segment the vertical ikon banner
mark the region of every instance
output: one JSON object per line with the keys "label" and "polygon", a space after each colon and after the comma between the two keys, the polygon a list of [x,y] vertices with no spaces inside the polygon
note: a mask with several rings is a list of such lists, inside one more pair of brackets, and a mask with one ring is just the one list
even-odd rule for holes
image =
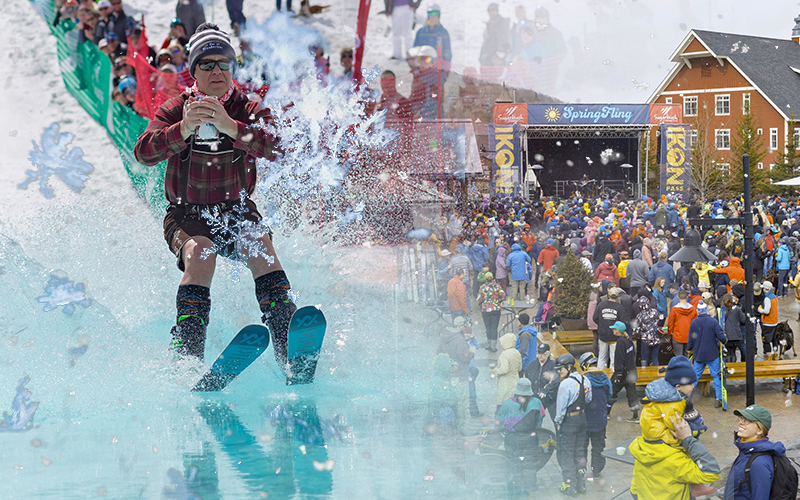
{"label": "vertical ikon banner", "polygon": [[490,195],[502,197],[514,197],[519,193],[520,183],[520,164],[519,127],[516,123],[506,125],[490,125],[490,137],[495,149],[492,178],[490,186]]}
{"label": "vertical ikon banner", "polygon": [[660,157],[661,169],[660,194],[673,197],[679,196],[686,200],[690,193],[690,149],[688,143],[690,135],[690,125],[677,124],[673,125],[667,124],[661,124],[661,153]]}

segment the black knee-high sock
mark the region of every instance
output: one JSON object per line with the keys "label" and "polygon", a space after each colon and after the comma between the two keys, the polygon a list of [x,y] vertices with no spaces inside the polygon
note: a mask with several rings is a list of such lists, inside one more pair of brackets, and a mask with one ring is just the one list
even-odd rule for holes
{"label": "black knee-high sock", "polygon": [[176,302],[177,308],[177,315],[176,322],[179,322],[190,317],[195,317],[200,319],[203,325],[207,325],[209,321],[209,314],[211,305],[210,296],[210,288],[198,285],[179,285]]}
{"label": "black knee-high sock", "polygon": [[269,329],[272,337],[275,359],[280,367],[284,367],[287,362],[287,339],[289,326],[292,315],[297,308],[289,298],[290,283],[284,271],[279,270],[261,276],[255,279],[256,296],[261,310],[264,314],[262,318]]}
{"label": "black knee-high sock", "polygon": [[255,290],[260,309],[263,313],[268,314],[270,310],[278,304],[291,302],[288,293],[291,288],[288,278],[283,270],[277,270],[261,276],[255,279]]}

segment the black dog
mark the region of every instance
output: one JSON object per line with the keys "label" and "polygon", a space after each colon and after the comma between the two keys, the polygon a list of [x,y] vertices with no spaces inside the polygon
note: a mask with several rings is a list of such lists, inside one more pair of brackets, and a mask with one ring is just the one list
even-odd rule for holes
{"label": "black dog", "polygon": [[792,330],[787,321],[785,321],[778,324],[776,328],[775,338],[779,345],[778,350],[778,359],[783,359],[783,354],[791,348],[795,358],[797,355],[794,344],[794,335]]}

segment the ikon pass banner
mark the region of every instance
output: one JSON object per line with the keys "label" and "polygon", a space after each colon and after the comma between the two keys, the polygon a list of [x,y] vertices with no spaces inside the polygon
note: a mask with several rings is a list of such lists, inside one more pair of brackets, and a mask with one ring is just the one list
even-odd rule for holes
{"label": "ikon pass banner", "polygon": [[493,162],[493,169],[490,190],[492,196],[496,195],[502,197],[512,197],[518,195],[520,188],[520,158],[519,135],[519,125],[515,124],[507,125],[490,125],[489,130],[490,143],[494,146],[495,152]]}
{"label": "ikon pass banner", "polygon": [[690,190],[690,149],[688,143],[688,139],[690,135],[690,125],[671,125],[663,124],[661,128],[661,153],[660,162],[661,166],[660,185],[660,194],[670,196],[680,196],[684,199],[688,199]]}

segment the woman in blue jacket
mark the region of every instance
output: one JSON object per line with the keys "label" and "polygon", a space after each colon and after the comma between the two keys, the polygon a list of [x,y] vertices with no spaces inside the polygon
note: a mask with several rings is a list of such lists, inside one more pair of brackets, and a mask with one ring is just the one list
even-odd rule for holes
{"label": "woman in blue jacket", "polygon": [[778,241],[779,246],[776,255],[776,265],[779,275],[779,282],[777,288],[776,295],[779,297],[786,297],[787,284],[791,262],[791,253],[786,244],[786,239]]}
{"label": "woman in blue jacket", "polygon": [[[781,456],[785,454],[785,446],[780,442],[771,442],[767,436],[772,422],[771,415],[767,409],[759,405],[751,405],[744,409],[733,411],[739,418],[737,437],[734,443],[740,451],[732,466],[726,482],[724,500],[769,500],[774,471],[773,456]],[[745,479],[745,470],[751,455],[765,453],[754,458],[750,466],[750,479],[749,484]]]}

